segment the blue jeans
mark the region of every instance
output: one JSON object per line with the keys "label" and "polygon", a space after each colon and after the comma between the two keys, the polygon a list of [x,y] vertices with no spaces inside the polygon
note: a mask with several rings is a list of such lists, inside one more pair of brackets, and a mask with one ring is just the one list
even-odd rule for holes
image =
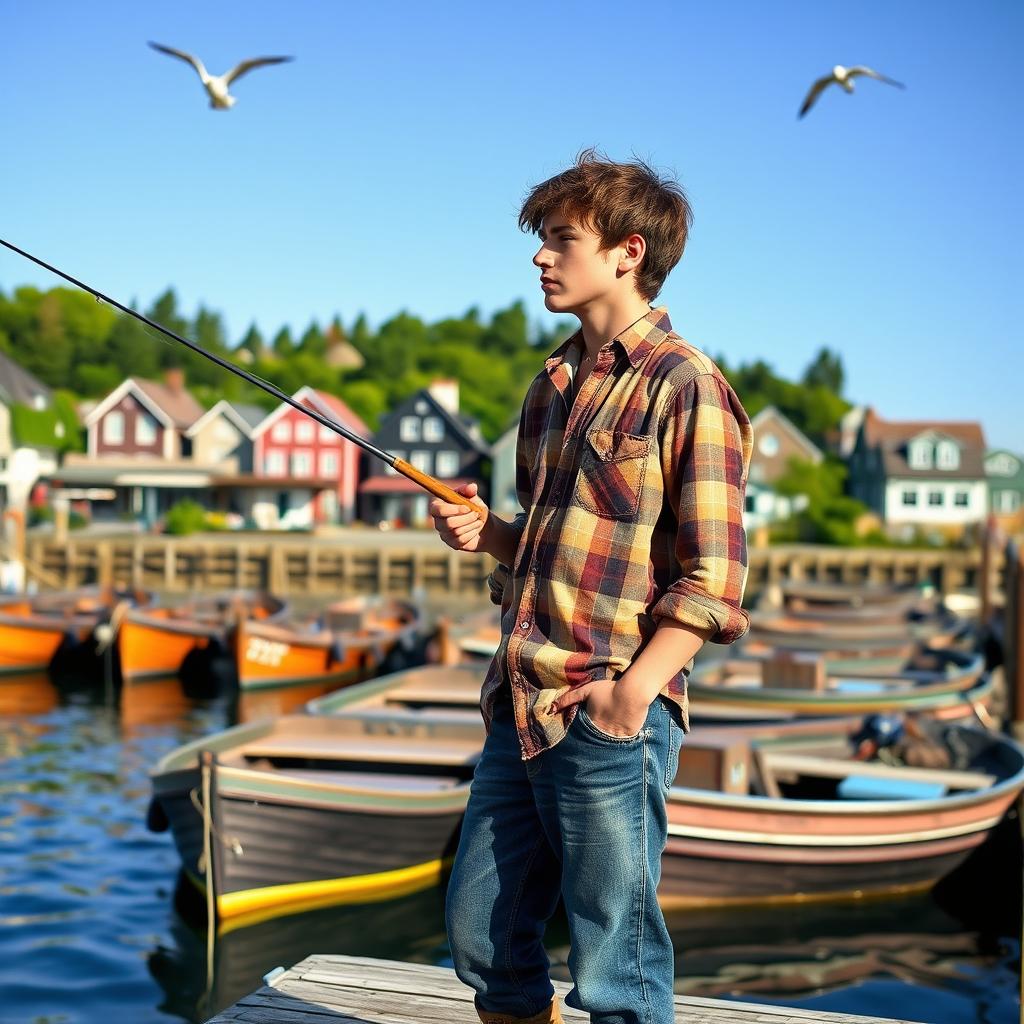
{"label": "blue jeans", "polygon": [[568,964],[575,985],[565,1001],[601,1024],[673,1024],[673,948],[656,896],[666,835],[665,797],[675,773],[683,731],[668,704],[658,697],[651,706],[644,726],[636,736],[621,739],[599,731],[581,706],[564,740],[530,761],[522,761],[509,699],[500,700],[475,774],[446,900],[448,938],[456,973],[476,994],[477,1006],[489,1012],[529,1018],[545,1009],[554,995],[541,938],[561,894],[567,914],[571,945]]}

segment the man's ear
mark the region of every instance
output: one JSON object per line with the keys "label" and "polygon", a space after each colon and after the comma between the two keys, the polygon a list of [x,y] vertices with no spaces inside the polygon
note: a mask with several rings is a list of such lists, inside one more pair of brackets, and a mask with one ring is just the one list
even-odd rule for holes
{"label": "man's ear", "polygon": [[628,236],[622,243],[620,247],[620,255],[618,263],[618,270],[623,273],[638,269],[646,252],[646,242],[642,235],[635,233]]}

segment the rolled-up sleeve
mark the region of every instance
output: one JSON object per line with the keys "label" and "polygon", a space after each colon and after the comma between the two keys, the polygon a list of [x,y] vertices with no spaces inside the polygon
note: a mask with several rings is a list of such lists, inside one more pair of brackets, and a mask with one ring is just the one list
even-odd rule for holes
{"label": "rolled-up sleeve", "polygon": [[730,385],[716,372],[703,372],[678,389],[669,405],[662,434],[661,454],[666,503],[675,509],[679,521],[674,550],[680,574],[651,610],[655,620],[671,619],[701,631],[711,630],[709,641],[726,645],[740,638],[749,628],[749,617],[741,606],[747,574],[747,553],[743,517],[745,485],[752,447],[751,423]]}

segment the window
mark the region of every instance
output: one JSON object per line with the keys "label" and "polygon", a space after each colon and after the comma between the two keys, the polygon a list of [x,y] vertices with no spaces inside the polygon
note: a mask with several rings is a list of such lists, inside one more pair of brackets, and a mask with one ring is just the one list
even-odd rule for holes
{"label": "window", "polygon": [[1019,469],[1019,462],[1011,456],[1005,453],[999,453],[989,458],[986,462],[986,470],[988,474],[1002,476],[1013,476]]}
{"label": "window", "polygon": [[319,439],[322,444],[336,444],[340,436],[331,429],[325,426],[321,425],[319,427]]}
{"label": "window", "polygon": [[307,450],[293,452],[291,458],[291,472],[293,477],[298,477],[307,478],[312,476],[312,453]]}
{"label": "window", "polygon": [[408,416],[401,418],[400,425],[400,439],[407,442],[420,440],[420,428],[421,422],[418,417]]}
{"label": "window", "polygon": [[444,425],[441,417],[428,417],[423,422],[423,440],[431,442],[439,442],[444,440]]}
{"label": "window", "polygon": [[156,440],[156,424],[152,418],[145,413],[140,413],[135,420],[135,440],[137,444],[144,445],[152,445]]}
{"label": "window", "polygon": [[758,442],[758,448],[762,455],[769,458],[773,457],[779,452],[779,439],[773,434],[769,433],[762,436]]}
{"label": "window", "polygon": [[970,496],[968,492],[964,491],[957,491],[954,496],[954,505],[960,507],[968,507],[970,503]]}
{"label": "window", "polygon": [[291,425],[288,420],[283,419],[275,423],[272,429],[271,435],[274,441],[287,442],[291,440]]}
{"label": "window", "polygon": [[756,495],[752,494],[745,494],[745,511],[752,513],[756,511]]}
{"label": "window", "polygon": [[995,493],[995,510],[1001,513],[1012,513],[1017,511],[1020,506],[1020,496],[1017,492],[1010,490],[1003,490]]}
{"label": "window", "polygon": [[959,449],[954,443],[947,441],[942,441],[937,445],[936,452],[936,460],[938,468],[947,469],[956,469],[959,465]]}
{"label": "window", "polygon": [[902,504],[905,506],[916,506],[918,503],[918,495],[916,490],[904,490],[902,493]]}
{"label": "window", "polygon": [[[388,475],[397,475],[397,471],[389,464],[385,464],[385,473]],[[393,451],[392,454],[398,458],[404,460],[405,456],[403,451]]]}
{"label": "window", "polygon": [[457,452],[447,451],[439,451],[436,457],[436,471],[438,476],[443,478],[456,476],[459,472],[460,464],[459,456]]}
{"label": "window", "polygon": [[113,445],[123,444],[124,438],[124,416],[122,412],[115,410],[110,412],[104,417],[103,424],[103,439],[105,443]]}
{"label": "window", "polygon": [[334,451],[326,451],[320,453],[320,476],[326,478],[332,478],[338,475],[338,453]]}
{"label": "window", "polygon": [[409,460],[411,465],[418,470],[428,474],[432,473],[432,457],[430,451],[413,451]]}
{"label": "window", "polygon": [[924,469],[932,467],[932,450],[931,446],[928,442],[920,441],[911,445],[909,451],[909,462],[912,468]]}
{"label": "window", "polygon": [[302,420],[296,423],[294,435],[296,442],[309,443],[313,441],[315,436],[315,424],[308,420]]}
{"label": "window", "polygon": [[264,469],[266,474],[270,476],[285,476],[285,454],[282,450],[267,450],[264,462]]}
{"label": "window", "polygon": [[929,492],[928,499],[929,506],[942,506],[944,503],[944,493],[941,491],[934,490]]}

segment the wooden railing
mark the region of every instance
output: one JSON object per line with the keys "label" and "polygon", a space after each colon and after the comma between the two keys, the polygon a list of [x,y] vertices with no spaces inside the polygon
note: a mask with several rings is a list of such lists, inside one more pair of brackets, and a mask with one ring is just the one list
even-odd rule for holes
{"label": "wooden railing", "polygon": [[[405,548],[397,544],[375,544],[372,534],[334,539],[226,535],[190,537],[143,536],[114,538],[69,537],[63,544],[44,536],[29,539],[28,559],[46,573],[46,585],[67,588],[90,584],[123,584],[168,592],[238,588],[266,588],[282,595],[368,591],[405,594],[414,590],[471,594],[486,592],[486,578],[494,563],[488,555],[451,552],[431,535],[416,539]],[[885,549],[855,549],[808,545],[783,545],[751,549],[748,592],[755,596],[766,584],[790,578],[849,583],[933,584],[941,592],[978,587],[982,560],[981,551]],[[998,587],[1003,560],[996,552],[989,567],[990,587]]]}

